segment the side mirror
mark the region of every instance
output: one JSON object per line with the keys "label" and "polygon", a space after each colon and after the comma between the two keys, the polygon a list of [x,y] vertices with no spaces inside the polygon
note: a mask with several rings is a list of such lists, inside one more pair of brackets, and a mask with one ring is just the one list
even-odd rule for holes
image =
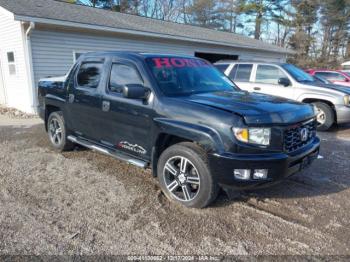
{"label": "side mirror", "polygon": [[281,77],[283,78],[279,78],[278,83],[280,85],[282,85],[286,87],[291,85],[291,83],[289,79],[285,77]]}
{"label": "side mirror", "polygon": [[134,99],[147,99],[149,94],[149,90],[142,85],[140,84],[127,84],[129,85],[125,85],[122,89],[123,95],[125,98]]}

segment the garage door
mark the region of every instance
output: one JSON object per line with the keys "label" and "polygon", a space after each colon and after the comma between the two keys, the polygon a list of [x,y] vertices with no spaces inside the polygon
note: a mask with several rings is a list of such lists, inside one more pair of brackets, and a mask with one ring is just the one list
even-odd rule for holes
{"label": "garage door", "polygon": [[4,85],[2,72],[1,63],[1,59],[0,62],[0,104],[6,104],[5,90],[5,86]]}

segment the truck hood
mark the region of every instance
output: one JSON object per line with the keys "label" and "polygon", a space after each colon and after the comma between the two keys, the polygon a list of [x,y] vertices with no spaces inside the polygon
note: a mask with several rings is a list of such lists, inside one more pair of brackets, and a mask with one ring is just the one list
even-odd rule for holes
{"label": "truck hood", "polygon": [[237,114],[243,117],[247,125],[248,124],[256,124],[260,125],[265,124],[291,124],[307,120],[315,116],[314,108],[309,105],[278,97],[255,93],[250,93],[242,91],[234,91],[232,92],[219,92],[196,94],[185,98],[185,100],[217,109],[226,111]]}

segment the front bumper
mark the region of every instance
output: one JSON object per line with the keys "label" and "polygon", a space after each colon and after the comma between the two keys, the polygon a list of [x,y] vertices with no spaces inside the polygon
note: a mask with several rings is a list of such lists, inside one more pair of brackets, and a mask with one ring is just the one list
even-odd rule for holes
{"label": "front bumper", "polygon": [[[282,153],[275,153],[260,155],[242,155],[230,153],[219,154],[213,154],[209,156],[209,164],[211,172],[216,178],[219,184],[224,187],[228,186],[237,189],[243,189],[241,190],[259,188],[271,185],[280,181],[285,178],[294,174],[303,169],[314,160],[318,157],[320,144],[320,140],[317,136],[310,144],[290,154]],[[267,179],[261,180],[254,179],[246,180],[239,180],[234,177],[234,169],[251,169],[252,171],[255,169],[268,169],[268,175]]]}
{"label": "front bumper", "polygon": [[336,106],[335,109],[336,109],[337,119],[337,123],[339,124],[346,123],[350,123],[350,107],[346,106]]}

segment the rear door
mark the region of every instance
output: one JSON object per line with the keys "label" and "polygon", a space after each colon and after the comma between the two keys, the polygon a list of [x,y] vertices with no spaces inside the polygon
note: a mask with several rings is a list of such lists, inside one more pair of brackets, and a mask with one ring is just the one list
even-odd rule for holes
{"label": "rear door", "polygon": [[124,97],[122,93],[122,87],[129,84],[137,84],[150,86],[145,80],[145,74],[141,73],[142,67],[138,67],[134,62],[124,59],[114,59],[111,64],[109,69],[110,75],[107,80],[107,84],[102,98],[102,102],[105,106],[104,111],[101,116],[105,121],[102,125],[103,143],[109,146],[143,159],[150,159],[151,153],[151,142],[153,110],[153,95],[146,101],[139,99],[129,99]]}
{"label": "rear door", "polygon": [[264,93],[265,94],[284,97],[285,98],[294,99],[294,89],[292,85],[286,86],[281,85],[278,83],[280,78],[287,78],[290,80],[289,76],[282,69],[276,65],[264,64],[257,64],[256,69],[254,73],[253,78],[252,88],[254,92]]}
{"label": "rear door", "polygon": [[69,125],[78,136],[82,136],[89,139],[97,141],[101,139],[100,132],[101,121],[99,111],[100,113],[102,107],[101,100],[101,94],[99,90],[103,82],[105,62],[105,58],[87,58],[83,61],[82,61],[71,78],[69,83],[68,92],[66,114],[68,117]]}
{"label": "rear door", "polygon": [[244,63],[240,64],[237,64],[233,65],[233,66],[228,74],[228,77],[240,88],[247,91],[253,91],[252,88],[251,84],[253,68],[253,64],[251,63]]}

